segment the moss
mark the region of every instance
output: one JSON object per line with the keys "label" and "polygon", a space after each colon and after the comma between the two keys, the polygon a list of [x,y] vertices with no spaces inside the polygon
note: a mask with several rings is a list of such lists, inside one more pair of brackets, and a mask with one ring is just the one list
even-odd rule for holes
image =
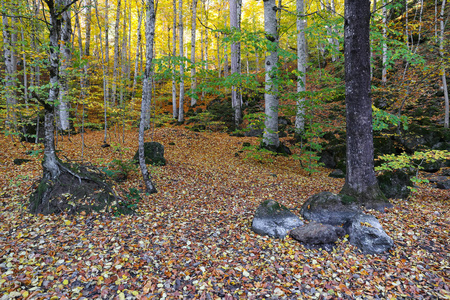
{"label": "moss", "polygon": [[267,200],[262,203],[262,206],[266,207],[271,211],[276,211],[287,210],[287,209],[284,205],[280,204],[277,202],[273,200]]}
{"label": "moss", "polygon": [[355,197],[348,195],[344,195],[346,194],[342,195],[341,200],[344,205],[346,205],[350,204],[355,203],[357,199]]}

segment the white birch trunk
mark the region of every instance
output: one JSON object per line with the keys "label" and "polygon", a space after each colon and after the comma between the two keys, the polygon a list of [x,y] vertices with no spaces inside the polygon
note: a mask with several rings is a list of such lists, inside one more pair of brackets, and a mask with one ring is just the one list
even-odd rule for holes
{"label": "white birch trunk", "polygon": [[[239,86],[235,85],[232,88],[232,106],[234,109],[234,115],[235,125],[238,126],[241,120],[242,111],[241,110],[241,97],[240,93]],[[240,47],[239,42],[233,42],[231,45],[231,74],[234,76],[240,76]],[[233,31],[239,31],[240,27],[239,20],[240,0],[229,0],[230,12],[230,26]]]}
{"label": "white birch trunk", "polygon": [[[71,22],[71,14],[69,9],[62,14],[61,44],[60,48],[62,59],[60,66],[60,82],[59,103],[58,107],[60,128],[62,130],[68,130],[70,125],[69,124],[69,110],[68,87],[68,74],[67,69],[69,66],[71,59],[70,38],[72,33]],[[64,1],[65,5],[68,5],[68,0]]]}
{"label": "white birch trunk", "polygon": [[182,6],[183,1],[179,0],[179,22],[178,26],[179,30],[178,29],[179,37],[179,46],[180,60],[181,58],[180,65],[180,86],[179,105],[178,122],[183,122],[184,120],[184,92],[185,94],[184,85],[184,77],[183,44],[183,11]]}
{"label": "white birch trunk", "polygon": [[387,49],[388,51],[387,44],[387,15],[386,0],[383,0],[383,7],[382,11],[383,19],[383,30],[382,55],[382,84],[385,86],[387,82]]}
{"label": "white birch trunk", "polygon": [[177,86],[176,81],[176,54],[177,56],[176,49],[177,44],[176,37],[177,39],[176,30],[176,23],[177,15],[176,0],[173,0],[173,32],[173,38],[172,59],[172,105],[173,119],[177,119],[178,115],[177,102],[177,95],[176,90]]}
{"label": "white birch trunk", "polygon": [[[104,52],[106,52],[109,50],[104,51],[103,49],[102,34],[102,29],[99,17],[98,8],[98,0],[95,0],[95,7],[97,22],[99,29],[99,33],[101,56],[102,65],[103,85],[103,90],[106,91],[107,88],[106,83],[106,74],[104,56]],[[107,96],[105,92],[103,94],[104,106],[104,144],[108,143],[107,142]]]}
{"label": "white birch trunk", "polygon": [[[444,128],[449,128],[449,102],[448,89],[446,79],[446,73],[445,64],[442,64],[442,81],[443,83],[444,101],[445,110],[444,115]],[[442,3],[440,18],[440,54],[442,59],[444,59],[444,37],[445,33],[444,14],[445,10],[446,0],[443,0]]]}
{"label": "white birch trunk", "polygon": [[196,105],[197,101],[195,94],[196,84],[196,76],[195,59],[195,55],[196,33],[196,28],[197,6],[197,0],[192,0],[192,11],[191,32],[191,102],[191,106],[192,106]]}
{"label": "white birch trunk", "polygon": [[276,82],[277,78],[276,77],[278,61],[278,34],[277,29],[276,6],[275,0],[264,0],[264,24],[266,37],[271,43],[269,51],[266,55],[265,66],[265,96],[264,94],[265,102],[265,127],[263,137],[263,142],[266,147],[275,148],[279,147],[278,124],[278,87]]}
{"label": "white birch trunk", "polygon": [[111,100],[111,104],[114,105],[116,104],[116,98],[117,86],[118,76],[119,54],[119,28],[120,16],[121,0],[118,0],[117,3],[116,17],[114,29],[114,57],[113,74],[112,91]]}
{"label": "white birch trunk", "polygon": [[140,45],[142,40],[141,25],[142,27],[143,11],[138,11],[138,21],[137,36],[136,53],[134,70],[134,74],[132,90],[132,98],[136,97],[135,96],[137,83],[137,79],[139,74],[138,70],[140,55],[141,55],[140,50]]}
{"label": "white birch trunk", "polygon": [[155,31],[155,24],[156,18],[153,0],[147,0],[146,7],[146,26],[145,24],[146,32],[146,63],[143,81],[143,86],[141,108],[141,114],[138,139],[139,145],[139,163],[147,193],[156,193],[157,191],[153,183],[152,183],[148,169],[145,163],[144,150],[144,132],[146,124],[145,120],[148,112],[151,101],[152,89],[152,81],[151,77],[152,71],[153,47],[153,43]]}
{"label": "white birch trunk", "polygon": [[299,94],[297,102],[297,106],[295,124],[296,132],[300,134],[304,132],[305,126],[305,106],[304,108],[305,97],[300,94],[306,90],[306,65],[307,61],[306,42],[305,32],[306,26],[306,20],[304,16],[304,4],[303,0],[297,0],[297,18],[296,22],[297,36],[297,70],[299,74],[297,80],[297,93]]}
{"label": "white birch trunk", "polygon": [[[2,14],[3,30],[3,42],[5,65],[6,69],[5,76],[5,83],[6,105],[7,109],[6,124],[6,128],[12,131],[13,127],[16,123],[16,115],[15,111],[17,103],[16,92],[16,87],[17,65],[15,49],[15,31],[14,24],[9,24],[8,16]],[[2,0],[2,8],[5,12],[5,5]],[[12,19],[10,23],[13,23]]]}

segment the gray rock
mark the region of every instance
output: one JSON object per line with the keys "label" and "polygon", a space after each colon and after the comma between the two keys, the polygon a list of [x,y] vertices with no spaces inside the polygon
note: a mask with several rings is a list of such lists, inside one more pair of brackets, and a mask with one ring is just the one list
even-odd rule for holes
{"label": "gray rock", "polygon": [[[145,143],[144,144],[144,152],[145,160],[146,164],[159,165],[161,166],[166,165],[166,161],[164,157],[164,146],[161,144],[157,142],[147,142]],[[134,156],[132,160],[139,161],[139,151],[137,151]]]}
{"label": "gray rock", "polygon": [[377,176],[377,180],[380,188],[383,193],[387,198],[398,199],[406,199],[410,193],[410,189],[407,187],[412,187],[413,185],[409,175],[405,172],[401,170],[397,170],[395,171],[385,172],[382,174]]}
{"label": "gray rock", "polygon": [[271,237],[279,238],[283,238],[287,235],[289,231],[295,228],[303,225],[303,222],[294,214],[287,208],[273,200],[266,200],[257,208],[252,224],[252,230],[257,233],[261,235],[267,235]]}
{"label": "gray rock", "polygon": [[437,182],[436,187],[440,189],[444,189],[446,190],[450,189],[450,180],[447,180],[443,181]]}
{"label": "gray rock", "polygon": [[343,236],[345,233],[343,228],[325,224],[321,224],[316,222],[311,222],[304,226],[296,228],[290,231],[290,236],[294,239],[305,244],[319,245],[322,244],[334,244],[338,239],[338,237]]}
{"label": "gray rock", "polygon": [[394,244],[392,239],[387,235],[378,221],[374,216],[370,215],[362,214],[358,214],[352,221],[348,222],[345,226],[350,237],[349,241],[353,245],[361,249],[363,253],[370,254],[379,254],[387,251],[392,248]]}
{"label": "gray rock", "polygon": [[321,192],[310,197],[303,205],[300,212],[302,217],[306,220],[313,221],[320,223],[327,224],[335,226],[339,226],[351,220],[353,217],[361,212],[356,204],[344,204],[341,196],[328,192]]}
{"label": "gray rock", "polygon": [[337,178],[345,178],[345,174],[342,170],[338,169],[334,170],[328,175],[328,177]]}

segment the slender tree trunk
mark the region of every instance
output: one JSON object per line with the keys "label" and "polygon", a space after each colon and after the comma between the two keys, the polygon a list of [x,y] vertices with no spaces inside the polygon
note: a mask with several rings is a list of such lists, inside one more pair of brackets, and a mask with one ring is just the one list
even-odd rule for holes
{"label": "slender tree trunk", "polygon": [[138,21],[136,49],[136,53],[134,70],[134,74],[132,90],[132,97],[130,98],[134,98],[135,96],[137,84],[137,79],[139,74],[138,69],[139,62],[140,56],[141,54],[139,50],[142,38],[141,27],[142,26],[143,12],[138,10]]}
{"label": "slender tree trunk", "polygon": [[276,4],[275,0],[264,0],[264,20],[265,34],[270,43],[269,48],[269,52],[266,56],[265,65],[265,96],[264,94],[265,102],[265,127],[263,137],[263,143],[266,147],[273,148],[278,148],[279,144],[278,127],[278,88],[276,75],[278,67],[278,37],[276,13]]}
{"label": "slender tree trunk", "polygon": [[110,71],[109,64],[110,60],[109,56],[109,7],[108,0],[105,0],[105,49],[108,49],[105,53],[105,83],[106,89],[104,92],[106,100],[106,103],[110,103]]}
{"label": "slender tree trunk", "polygon": [[306,90],[306,65],[307,61],[306,42],[305,32],[306,28],[306,20],[304,16],[304,4],[303,0],[297,0],[297,19],[296,23],[297,35],[297,69],[299,74],[297,80],[297,94],[298,92],[297,109],[295,122],[295,126],[297,134],[303,134],[305,127],[305,109],[304,105],[305,99],[304,95],[300,94]]}
{"label": "slender tree trunk", "polygon": [[176,0],[173,0],[173,38],[172,59],[172,101],[173,119],[177,119],[178,115],[177,102],[176,87],[177,89],[176,78],[176,54],[177,56],[176,49],[177,44],[176,41],[176,36],[177,38],[176,31],[176,23],[177,15]]}
{"label": "slender tree trunk", "polygon": [[146,7],[146,22],[145,26],[146,30],[146,64],[143,81],[143,86],[141,108],[141,116],[140,121],[138,143],[139,141],[139,163],[145,186],[147,193],[156,193],[157,191],[153,183],[152,183],[148,169],[145,163],[144,150],[144,132],[146,125],[145,121],[151,101],[152,89],[152,81],[151,77],[152,71],[153,45],[155,30],[155,24],[156,18],[153,0],[147,0]]}
{"label": "slender tree trunk", "polygon": [[345,57],[346,106],[347,146],[346,177],[344,186],[340,193],[348,196],[356,202],[369,208],[381,210],[387,207],[391,206],[380,190],[375,176],[374,165],[374,156],[372,122],[372,102],[370,96],[370,40],[369,36],[370,28],[370,1],[347,0],[345,6]]}
{"label": "slender tree trunk", "polygon": [[191,32],[191,106],[194,106],[197,102],[196,93],[195,95],[196,83],[196,77],[195,56],[196,32],[196,28],[197,8],[197,0],[192,0],[192,11]]}
{"label": "slender tree trunk", "polygon": [[64,3],[63,0],[56,1],[50,0],[44,0],[48,5],[50,16],[50,34],[49,38],[50,42],[49,53],[50,51],[48,68],[50,77],[50,87],[47,102],[45,105],[45,130],[44,151],[43,170],[44,178],[51,179],[56,179],[60,173],[58,162],[55,151],[54,124],[54,106],[58,98],[59,90],[59,81],[60,47],[61,25],[62,19],[55,7],[63,7]]}
{"label": "slender tree trunk", "polygon": [[86,27],[85,34],[85,54],[88,58],[90,55],[90,50],[91,30],[91,12],[92,0],[86,0],[86,12],[85,29]]}
{"label": "slender tree trunk", "polygon": [[[449,128],[449,100],[448,89],[446,79],[446,73],[445,64],[442,64],[442,77],[444,96],[444,104],[445,108],[444,117],[444,128]],[[442,59],[444,59],[444,39],[445,31],[444,16],[445,10],[446,0],[442,0],[442,4],[440,16],[440,54]]]}
{"label": "slender tree trunk", "polygon": [[[6,123],[6,127],[12,132],[15,126],[16,122],[16,114],[15,110],[17,105],[16,88],[17,70],[16,45],[16,36],[13,19],[10,26],[8,16],[2,13],[3,31],[3,39],[4,55],[6,71],[5,74],[5,84],[6,104],[7,110]],[[2,1],[2,11],[7,12],[4,1]]]}
{"label": "slender tree trunk", "polygon": [[[234,109],[234,116],[235,124],[237,127],[240,123],[242,118],[242,110],[241,108],[242,96],[240,92],[239,86],[235,85],[232,88],[232,106]],[[241,4],[241,0],[229,0],[230,12],[230,26],[233,31],[240,32],[240,27],[239,20],[240,22],[239,13]],[[231,71],[232,75],[236,77],[240,75],[240,42],[234,41],[231,45]]]}
{"label": "slender tree trunk", "polygon": [[[97,22],[99,29],[99,33],[101,56],[102,65],[103,85],[103,90],[106,91],[107,88],[106,83],[106,74],[105,67],[104,54],[102,38],[102,29],[99,16],[98,7],[98,0],[95,0],[95,7]],[[107,142],[107,127],[108,129],[107,122],[107,99],[106,94],[104,91],[103,95],[104,105],[104,138],[103,143],[106,144]],[[108,49],[106,49],[107,53]]]}
{"label": "slender tree trunk", "polygon": [[121,0],[118,0],[117,3],[116,17],[114,31],[114,59],[113,74],[112,91],[111,100],[111,104],[114,105],[116,104],[116,95],[117,89],[118,73],[119,67],[118,69],[119,61],[119,28],[120,18]]}
{"label": "slender tree trunk", "polygon": [[[70,125],[69,124],[69,113],[68,86],[69,75],[67,70],[69,66],[71,59],[70,38],[72,34],[71,17],[70,10],[66,10],[62,15],[63,21],[62,19],[61,41],[60,52],[61,50],[62,59],[60,69],[60,82],[59,103],[58,108],[59,114],[60,130],[68,130]],[[64,2],[66,6],[70,2],[66,0]]]}
{"label": "slender tree trunk", "polygon": [[179,103],[179,107],[178,122],[184,122],[184,92],[185,94],[184,85],[184,69],[183,44],[183,9],[182,0],[179,0],[179,22],[178,26],[179,40],[179,46],[180,60],[181,58],[180,65],[180,88]]}
{"label": "slender tree trunk", "polygon": [[382,84],[385,86],[387,82],[387,49],[388,51],[387,44],[387,15],[386,0],[383,0],[383,7],[382,11],[383,17],[383,30],[382,55]]}
{"label": "slender tree trunk", "polygon": [[25,41],[23,26],[21,28],[21,37],[22,47],[23,55],[22,53],[23,71],[23,78],[24,94],[24,98],[26,110],[30,109],[29,108],[28,101],[28,82],[27,63],[25,47],[26,39]]}

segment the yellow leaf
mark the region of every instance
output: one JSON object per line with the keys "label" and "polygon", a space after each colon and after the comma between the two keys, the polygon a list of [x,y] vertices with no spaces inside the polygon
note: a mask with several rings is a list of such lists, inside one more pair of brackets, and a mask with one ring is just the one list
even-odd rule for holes
{"label": "yellow leaf", "polygon": [[63,281],[63,284],[66,285],[69,283],[67,279]]}

